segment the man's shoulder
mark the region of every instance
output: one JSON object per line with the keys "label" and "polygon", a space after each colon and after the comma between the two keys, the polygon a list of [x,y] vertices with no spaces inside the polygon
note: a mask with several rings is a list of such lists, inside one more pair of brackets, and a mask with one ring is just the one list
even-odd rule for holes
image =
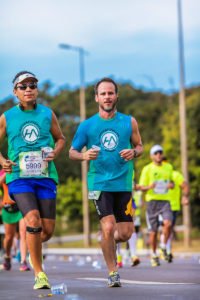
{"label": "man's shoulder", "polygon": [[94,122],[98,119],[99,119],[99,117],[98,113],[96,114],[95,114],[85,120],[80,123],[83,125],[85,125],[90,124]]}
{"label": "man's shoulder", "polygon": [[37,109],[41,111],[47,110],[45,111],[51,111],[52,113],[52,109],[49,107],[45,105],[41,104],[37,104]]}
{"label": "man's shoulder", "polygon": [[130,115],[119,112],[117,112],[117,116],[121,119],[123,118],[124,119],[130,119],[133,117]]}
{"label": "man's shoulder", "polygon": [[162,162],[162,166],[165,170],[166,169],[173,171],[173,167],[172,164],[168,163],[169,162],[164,162],[163,164]]}
{"label": "man's shoulder", "polygon": [[5,111],[3,114],[6,116],[11,113],[16,112],[14,111],[18,111],[18,105],[16,105],[12,107]]}
{"label": "man's shoulder", "polygon": [[173,176],[181,176],[179,175],[183,176],[181,172],[177,170],[173,170]]}
{"label": "man's shoulder", "polygon": [[154,164],[151,162],[147,164],[143,167],[142,171],[144,171],[149,170],[154,168]]}
{"label": "man's shoulder", "polygon": [[176,181],[176,180],[178,181],[181,180],[179,181],[184,181],[184,177],[182,173],[176,170],[173,170],[172,175],[173,180]]}

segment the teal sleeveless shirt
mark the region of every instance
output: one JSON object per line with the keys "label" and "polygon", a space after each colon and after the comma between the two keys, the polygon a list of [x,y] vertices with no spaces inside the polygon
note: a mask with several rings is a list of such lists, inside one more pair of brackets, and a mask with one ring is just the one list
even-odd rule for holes
{"label": "teal sleeveless shirt", "polygon": [[[41,159],[41,147],[52,147],[52,136],[50,131],[51,127],[52,119],[52,110],[44,105],[38,104],[35,110],[21,110],[18,105],[8,110],[4,113],[6,120],[6,130],[8,141],[8,158],[17,164],[16,166],[13,166],[13,172],[6,175],[6,184],[20,178],[28,178],[22,174],[20,170],[20,157],[23,155],[25,161],[37,159],[37,155]],[[48,177],[52,179],[58,184],[58,177],[56,169],[53,160],[47,164],[46,162],[46,172],[39,175],[30,175],[27,177],[36,178],[44,178]],[[37,164],[39,160],[35,160]],[[33,155],[37,153],[36,157]],[[31,163],[27,166],[30,167]]]}
{"label": "teal sleeveless shirt", "polygon": [[93,144],[101,148],[97,159],[90,161],[88,176],[88,187],[89,191],[108,191],[113,192],[122,191],[132,191],[133,161],[126,161],[122,158],[120,156],[119,152],[124,149],[128,149],[132,148],[131,141],[132,130],[131,117],[121,113],[117,112],[113,119],[103,119],[97,114],[86,120],[80,124],[72,142],[72,147],[80,152],[85,145],[89,150]]}

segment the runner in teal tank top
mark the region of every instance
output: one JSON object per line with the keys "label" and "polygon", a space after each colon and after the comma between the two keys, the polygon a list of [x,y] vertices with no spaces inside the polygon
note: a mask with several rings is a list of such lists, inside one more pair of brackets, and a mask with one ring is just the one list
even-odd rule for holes
{"label": "runner in teal tank top", "polygon": [[[102,233],[102,241],[101,243],[102,249],[109,273],[108,282],[108,287],[117,287],[121,286],[120,277],[117,271],[116,260],[116,242],[128,240],[132,234],[133,230],[133,226],[132,217],[134,212],[132,206],[132,188],[133,158],[140,156],[143,151],[141,139],[137,123],[133,117],[120,113],[116,111],[116,106],[118,99],[118,88],[115,82],[109,78],[104,78],[96,84],[95,91],[95,99],[99,106],[99,113],[81,123],[73,139],[69,155],[72,160],[84,161],[89,161],[88,183],[89,195],[89,199],[93,200],[100,221]],[[83,147],[86,147],[86,151],[82,152]]]}
{"label": "runner in teal tank top", "polygon": [[52,110],[38,103],[36,108],[32,110],[21,110],[20,106],[18,105],[10,109],[4,113],[6,121],[6,130],[8,138],[8,158],[17,164],[13,166],[12,173],[6,175],[6,182],[7,184],[19,178],[45,178],[47,177],[52,179],[58,184],[58,175],[53,161],[46,162],[42,160],[42,147],[51,146],[52,142],[51,136],[49,133],[51,128],[52,118]]}
{"label": "runner in teal tank top", "polygon": [[132,160],[127,161],[119,154],[124,148],[131,149],[131,136],[132,132],[131,117],[118,112],[117,111],[111,119],[107,119],[101,118],[99,114],[95,115],[81,124],[73,140],[72,144],[73,148],[79,151],[86,145],[87,149],[90,149],[94,145],[100,148],[97,160],[91,160],[88,175],[88,187],[89,191],[108,191],[112,192],[121,191],[132,191],[132,184],[133,164]]}
{"label": "runner in teal tank top", "polygon": [[22,71],[17,74],[13,81],[13,91],[20,104],[12,108],[5,112],[0,118],[0,140],[3,140],[7,135],[8,145],[8,155],[6,159],[0,152],[0,163],[6,174],[6,182],[8,186],[10,196],[16,203],[24,218],[26,226],[26,232],[28,248],[30,253],[30,264],[34,267],[35,279],[34,289],[51,288],[47,277],[43,270],[41,258],[42,256],[42,242],[49,240],[53,233],[55,225],[56,203],[56,185],[58,182],[58,178],[54,163],[53,161],[62,150],[64,148],[65,140],[54,112],[49,108],[36,102],[38,94],[37,84],[38,80],[33,73],[26,71]]}

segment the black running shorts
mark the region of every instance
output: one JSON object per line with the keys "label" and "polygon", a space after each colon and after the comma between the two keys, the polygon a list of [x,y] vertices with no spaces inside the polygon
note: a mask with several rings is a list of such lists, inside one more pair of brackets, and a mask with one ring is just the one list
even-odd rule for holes
{"label": "black running shorts", "polygon": [[99,219],[101,219],[106,216],[110,215],[114,215],[117,223],[122,222],[133,222],[133,218],[134,210],[132,206],[132,193],[130,192],[106,192],[102,191],[100,195],[98,200],[93,200],[95,207],[99,217]]}

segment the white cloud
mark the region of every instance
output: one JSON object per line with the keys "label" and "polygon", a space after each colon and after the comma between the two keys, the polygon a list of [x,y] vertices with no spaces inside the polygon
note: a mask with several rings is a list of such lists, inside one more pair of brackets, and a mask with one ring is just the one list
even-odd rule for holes
{"label": "white cloud", "polygon": [[[104,41],[112,43],[112,40],[120,39],[146,32],[150,32],[176,35],[177,29],[177,0],[122,0],[118,1],[112,0],[109,1],[105,0],[97,1],[93,0],[59,0],[55,1],[51,0],[36,0],[33,2],[28,2],[24,0],[7,0],[1,5],[0,20],[0,27],[2,28],[3,50],[10,52],[21,49],[33,51],[36,53],[44,52],[51,46],[63,42],[90,47],[101,46]],[[188,36],[190,31],[197,31],[200,26],[200,20],[197,15],[200,8],[200,1],[196,0],[182,0],[184,27]]]}
{"label": "white cloud", "polygon": [[[1,41],[0,54],[0,95],[6,96],[10,90],[11,79],[15,73],[24,68],[35,71],[42,81],[48,78],[58,85],[65,82],[78,84],[78,61],[74,53],[67,53],[58,49],[58,43],[68,43],[78,46],[82,46],[90,52],[90,56],[86,59],[87,67],[87,79],[91,81],[105,75],[113,74],[121,78],[125,78],[140,82],[142,76],[136,74],[146,74],[154,77],[157,86],[165,86],[166,79],[170,76],[178,80],[177,63],[178,59],[177,24],[177,0],[72,0],[35,0],[31,3],[24,0],[8,0],[1,1],[0,18]],[[198,70],[199,63],[199,54],[200,43],[199,39],[200,23],[199,13],[200,9],[200,0],[181,0],[182,4],[184,32],[186,65],[190,72],[190,77],[186,75],[187,82],[195,82],[199,76]]]}

